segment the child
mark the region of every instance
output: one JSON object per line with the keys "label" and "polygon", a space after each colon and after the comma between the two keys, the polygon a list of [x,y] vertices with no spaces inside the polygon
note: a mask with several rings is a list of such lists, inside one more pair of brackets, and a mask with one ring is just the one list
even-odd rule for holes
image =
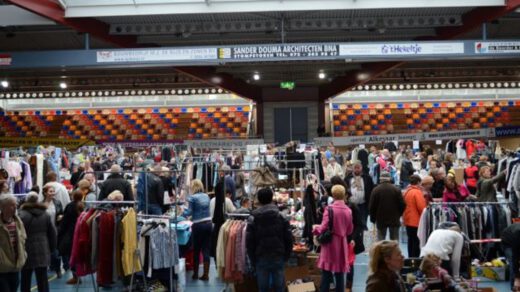
{"label": "child", "polygon": [[440,267],[441,262],[441,258],[433,254],[427,254],[423,259],[420,266],[420,269],[424,275],[427,280],[426,282],[418,284],[413,287],[413,292],[421,292],[429,290],[428,283],[436,280],[440,280],[444,288],[453,291],[459,292],[466,291],[458,285],[452,277],[447,271]]}

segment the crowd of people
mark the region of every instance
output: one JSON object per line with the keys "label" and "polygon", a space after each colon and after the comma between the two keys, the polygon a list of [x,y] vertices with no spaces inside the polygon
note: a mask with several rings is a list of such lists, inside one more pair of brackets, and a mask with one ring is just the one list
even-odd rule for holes
{"label": "crowd of people", "polygon": [[[268,291],[270,283],[276,292],[285,290],[283,269],[291,253],[294,241],[288,221],[273,202],[274,191],[270,188],[258,188],[254,201],[247,195],[243,173],[235,170],[242,168],[239,157],[231,166],[223,161],[219,166],[218,175],[212,194],[207,191],[199,175],[190,180],[185,195],[173,179],[177,163],[141,153],[123,156],[113,152],[105,153],[103,158],[79,152],[84,157],[71,167],[70,179],[65,184],[58,173],[49,170],[45,177],[46,182],[41,191],[36,187],[20,200],[8,191],[5,181],[1,181],[0,216],[0,291],[29,291],[33,272],[35,273],[39,291],[49,291],[47,271],[54,271],[58,277],[68,270],[76,222],[80,213],[89,208],[92,201],[138,201],[139,211],[151,214],[162,215],[172,207],[165,202],[185,201],[178,214],[192,220],[192,242],[195,255],[202,254],[202,274],[199,269],[200,257],[194,256],[193,280],[208,281],[211,257],[217,257],[216,244],[220,227],[229,213],[250,214],[247,226],[246,248],[250,263],[255,269],[260,291]],[[420,247],[418,229],[421,213],[433,202],[463,202],[468,201],[497,202],[497,186],[505,179],[505,171],[497,171],[484,153],[466,158],[467,165],[450,153],[435,152],[430,148],[420,152],[401,146],[395,149],[371,147],[364,157],[359,150],[355,158],[352,151],[342,153],[332,145],[321,150],[321,183],[316,179],[310,180],[299,208],[304,209],[310,246],[320,246],[318,266],[322,271],[320,291],[328,291],[331,283],[335,283],[336,291],[345,291],[345,287],[352,288],[355,255],[364,252],[363,233],[368,232],[371,221],[377,231],[377,241],[370,249],[370,271],[367,281],[367,291],[405,291],[405,285],[399,273],[403,266],[404,256],[399,247],[399,229],[404,226],[408,237],[407,256],[412,258],[423,257],[421,269],[425,275],[441,279],[448,285],[456,286],[454,279],[459,277],[460,252],[462,241],[461,228],[456,225],[441,226],[430,235],[424,247]],[[505,253],[510,262],[513,275],[519,275],[518,269],[519,249],[517,244],[520,234],[518,224],[513,224],[504,234],[503,242]],[[135,185],[131,183],[133,178],[125,171],[136,171],[139,176]],[[73,272],[68,284],[76,284],[79,280]],[[463,168],[462,182],[457,176],[455,168]],[[415,291],[423,291],[425,287],[417,286]]]}

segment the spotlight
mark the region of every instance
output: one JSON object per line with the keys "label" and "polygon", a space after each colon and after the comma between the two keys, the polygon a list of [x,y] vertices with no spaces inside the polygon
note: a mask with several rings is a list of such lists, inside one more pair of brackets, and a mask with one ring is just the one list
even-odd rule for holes
{"label": "spotlight", "polygon": [[260,80],[260,75],[257,73],[256,72],[253,76],[253,79],[256,81]]}
{"label": "spotlight", "polygon": [[360,81],[366,80],[369,79],[370,75],[367,73],[358,73],[357,76],[357,80]]}
{"label": "spotlight", "polygon": [[8,88],[9,86],[9,82],[7,80],[3,80],[2,82],[1,80],[1,86],[4,88]]}
{"label": "spotlight", "polygon": [[67,84],[65,82],[61,82],[60,81],[59,86],[61,89],[66,89],[67,88]]}
{"label": "spotlight", "polygon": [[320,72],[318,75],[319,79],[325,79],[326,78],[326,74],[324,72]]}

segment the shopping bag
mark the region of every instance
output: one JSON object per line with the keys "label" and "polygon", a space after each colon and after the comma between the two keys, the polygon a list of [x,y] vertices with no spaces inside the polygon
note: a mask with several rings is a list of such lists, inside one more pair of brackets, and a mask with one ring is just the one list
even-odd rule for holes
{"label": "shopping bag", "polygon": [[277,180],[268,167],[258,167],[251,172],[250,177],[251,175],[251,180],[254,186],[271,186],[275,184],[276,184]]}
{"label": "shopping bag", "polygon": [[186,271],[185,258],[180,258],[179,261],[178,265],[176,268],[176,273],[178,276],[177,287],[176,291],[178,292],[182,292],[186,291]]}

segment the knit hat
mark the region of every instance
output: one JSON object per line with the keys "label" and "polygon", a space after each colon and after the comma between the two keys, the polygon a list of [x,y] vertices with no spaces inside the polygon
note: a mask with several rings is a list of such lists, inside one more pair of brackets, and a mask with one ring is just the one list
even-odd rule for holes
{"label": "knit hat", "polygon": [[385,171],[382,171],[380,174],[380,181],[382,182],[386,182],[391,181],[391,177],[389,172]]}

